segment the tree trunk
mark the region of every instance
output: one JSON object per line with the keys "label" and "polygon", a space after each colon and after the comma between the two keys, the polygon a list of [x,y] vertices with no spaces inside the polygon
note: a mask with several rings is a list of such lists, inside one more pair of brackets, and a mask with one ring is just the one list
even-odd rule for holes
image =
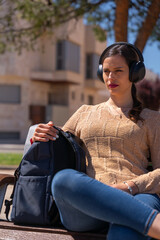
{"label": "tree trunk", "polygon": [[155,26],[159,16],[160,12],[160,0],[152,0],[151,4],[148,9],[148,14],[141,27],[138,32],[137,38],[134,44],[135,44],[142,52],[144,48],[148,39],[152,32],[154,27]]}
{"label": "tree trunk", "polygon": [[114,25],[115,35],[115,40],[116,42],[123,41],[127,42],[127,36],[128,14],[129,4],[129,0],[115,0],[116,6],[115,21]]}

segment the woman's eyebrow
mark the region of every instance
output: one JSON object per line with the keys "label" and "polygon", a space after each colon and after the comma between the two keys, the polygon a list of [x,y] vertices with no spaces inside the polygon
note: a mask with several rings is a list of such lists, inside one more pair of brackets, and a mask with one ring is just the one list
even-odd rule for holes
{"label": "woman's eyebrow", "polygon": [[[121,69],[125,67],[122,66],[116,66],[118,67],[113,67],[113,69],[119,69],[120,68]],[[111,69],[109,67],[104,67],[103,69],[107,70]]]}
{"label": "woman's eyebrow", "polygon": [[114,67],[114,69],[121,68],[125,68],[122,66],[116,66],[118,67]]}

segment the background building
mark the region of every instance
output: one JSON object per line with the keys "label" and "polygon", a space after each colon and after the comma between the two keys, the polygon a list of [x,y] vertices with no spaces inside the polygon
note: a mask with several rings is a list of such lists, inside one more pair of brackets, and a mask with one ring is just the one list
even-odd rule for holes
{"label": "background building", "polygon": [[30,125],[51,120],[58,126],[62,126],[69,117],[75,112],[77,108],[83,104],[95,104],[107,100],[107,92],[105,89],[104,84],[97,79],[97,72],[99,57],[106,46],[106,42],[102,43],[96,40],[91,27],[84,25],[82,20],[76,21],[74,20],[63,25],[54,31],[54,35],[50,38],[44,36],[38,43],[36,47],[37,51],[23,51],[21,56],[14,52],[10,52],[0,56],[0,142],[24,143],[28,129]]}

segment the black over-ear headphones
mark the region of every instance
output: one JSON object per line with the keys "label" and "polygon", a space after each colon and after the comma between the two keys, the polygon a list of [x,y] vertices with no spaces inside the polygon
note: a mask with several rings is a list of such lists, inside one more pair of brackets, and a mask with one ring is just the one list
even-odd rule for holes
{"label": "black over-ear headphones", "polygon": [[98,78],[103,82],[104,82],[103,77],[103,69],[102,62],[105,55],[107,51],[113,47],[113,46],[120,45],[126,45],[132,48],[137,54],[139,58],[139,61],[134,61],[131,65],[129,69],[129,80],[134,83],[136,83],[144,78],[146,70],[145,69],[144,61],[143,56],[141,52],[138,48],[131,44],[126,42],[116,42],[105,49],[102,53],[99,60],[99,65],[97,73]]}

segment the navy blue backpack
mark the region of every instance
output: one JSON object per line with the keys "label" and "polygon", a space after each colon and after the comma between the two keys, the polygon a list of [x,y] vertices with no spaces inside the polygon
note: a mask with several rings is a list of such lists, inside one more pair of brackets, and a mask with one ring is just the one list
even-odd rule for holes
{"label": "navy blue backpack", "polygon": [[9,213],[10,207],[13,203],[11,217],[11,221],[17,224],[42,225],[55,225],[59,220],[59,213],[51,193],[51,183],[54,176],[57,172],[63,169],[70,168],[75,169],[79,171],[85,172],[85,154],[82,148],[75,139],[75,138],[72,134],[68,132],[64,132],[58,128],[59,132],[59,137],[56,141],[42,142],[34,142],[27,152],[24,156],[19,166],[15,172],[15,184],[13,192],[11,196],[11,201],[5,200],[6,208],[6,213],[7,219]]}

